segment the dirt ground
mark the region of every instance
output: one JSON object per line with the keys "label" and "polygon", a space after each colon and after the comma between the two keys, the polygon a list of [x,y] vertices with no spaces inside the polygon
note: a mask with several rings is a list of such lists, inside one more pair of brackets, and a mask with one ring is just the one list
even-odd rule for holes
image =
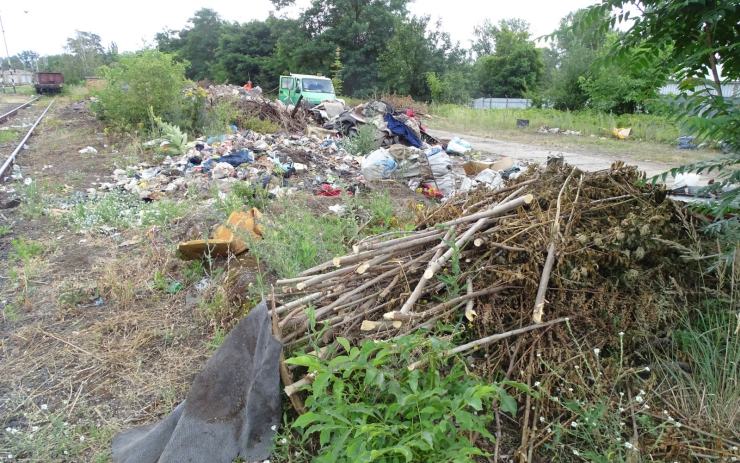
{"label": "dirt ground", "polygon": [[[181,400],[192,377],[211,349],[209,343],[216,331],[195,308],[200,301],[210,301],[209,276],[200,271],[184,289],[173,294],[157,286],[157,275],[164,280],[187,265],[173,257],[174,243],[186,235],[189,224],[186,220],[133,229],[80,229],[69,220],[69,204],[79,200],[85,191],[111,174],[113,169],[138,159],[139,154],[125,139],[109,137],[85,106],[60,98],[17,160],[25,179],[32,179],[28,186],[20,182],[5,183],[2,195],[9,198],[19,192],[24,199],[19,207],[0,210],[0,376],[0,459],[18,461],[109,461],[110,437],[121,428],[159,418]],[[98,155],[78,153],[85,146],[96,147]],[[198,290],[193,286],[204,279]],[[199,212],[191,211],[191,220]]]}
{"label": "dirt ground", "polygon": [[541,163],[551,156],[563,156],[566,162],[587,171],[594,171],[608,168],[614,161],[623,161],[627,164],[636,165],[649,176],[657,175],[679,165],[710,158],[716,156],[716,152],[707,149],[697,150],[680,150],[670,145],[635,141],[622,141],[555,134],[535,134],[512,131],[499,131],[489,134],[462,133],[433,129],[429,132],[438,137],[445,138],[462,137],[470,142],[474,149],[483,153],[509,157],[520,160]]}

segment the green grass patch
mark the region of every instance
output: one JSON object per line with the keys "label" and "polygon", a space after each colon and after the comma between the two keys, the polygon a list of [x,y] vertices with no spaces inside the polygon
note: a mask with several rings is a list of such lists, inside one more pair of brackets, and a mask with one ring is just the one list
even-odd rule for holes
{"label": "green grass patch", "polygon": [[12,230],[12,227],[9,225],[0,225],[0,238],[1,238],[10,234]]}
{"label": "green grass patch", "polygon": [[12,248],[10,255],[11,259],[17,259],[24,263],[28,263],[31,259],[40,255],[43,253],[44,249],[43,244],[21,238],[17,238],[12,240],[11,244]]}
{"label": "green grass patch", "polygon": [[142,201],[134,195],[124,192],[115,191],[105,194],[101,197],[86,200],[75,205],[67,218],[68,223],[76,229],[89,229],[99,227],[111,227],[119,229],[134,228],[138,226],[166,225],[184,216],[189,206],[185,203],[164,199],[147,203]]}
{"label": "green grass patch", "polygon": [[638,140],[662,143],[675,144],[680,128],[666,117],[648,114],[628,114],[618,115],[594,111],[563,111],[552,109],[486,109],[480,110],[458,105],[446,104],[432,106],[432,113],[438,117],[430,122],[436,128],[472,133],[483,133],[493,130],[516,130],[516,119],[529,119],[529,128],[520,129],[534,134],[540,126],[557,127],[564,130],[580,131],[583,136],[602,136],[611,137],[611,130],[616,127],[624,128],[631,127],[632,131],[629,140]]}
{"label": "green grass patch", "polygon": [[361,125],[357,132],[348,137],[343,138],[340,142],[341,147],[345,149],[349,153],[353,155],[362,156],[366,155],[379,148],[380,144],[377,138],[377,130],[375,126],[371,124],[364,125]]}
{"label": "green grass patch", "polygon": [[10,142],[17,139],[19,136],[19,132],[15,130],[11,129],[7,130],[0,130],[0,143],[5,143]]}
{"label": "green grass patch", "polygon": [[350,218],[339,217],[333,214],[315,215],[300,197],[292,196],[279,204],[278,212],[270,214],[265,221],[265,232],[262,240],[255,241],[250,248],[252,253],[281,277],[293,277],[303,270],[347,252],[351,241],[356,236],[358,227],[355,221]]}

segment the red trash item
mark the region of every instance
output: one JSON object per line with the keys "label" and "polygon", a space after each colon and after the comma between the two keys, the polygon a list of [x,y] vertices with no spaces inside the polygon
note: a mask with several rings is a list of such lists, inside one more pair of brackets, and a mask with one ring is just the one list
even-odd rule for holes
{"label": "red trash item", "polygon": [[331,197],[339,196],[341,193],[341,189],[335,187],[327,183],[325,183],[317,190],[316,195],[320,196]]}

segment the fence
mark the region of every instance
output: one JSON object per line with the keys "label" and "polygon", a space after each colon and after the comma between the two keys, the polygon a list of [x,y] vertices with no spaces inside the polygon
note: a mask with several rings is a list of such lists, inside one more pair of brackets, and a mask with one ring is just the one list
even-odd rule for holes
{"label": "fence", "polygon": [[475,109],[506,109],[510,108],[523,109],[531,106],[531,100],[520,98],[480,98],[472,100],[471,107]]}
{"label": "fence", "polygon": [[0,85],[6,86],[17,85],[28,85],[32,84],[33,78],[33,73],[29,71],[21,70],[4,70],[0,72]]}

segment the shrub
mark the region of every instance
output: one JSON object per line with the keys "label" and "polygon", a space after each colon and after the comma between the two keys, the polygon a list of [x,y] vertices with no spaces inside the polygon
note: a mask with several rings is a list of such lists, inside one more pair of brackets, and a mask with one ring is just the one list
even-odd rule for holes
{"label": "shrub", "polygon": [[138,126],[143,127],[149,120],[148,112],[150,107],[166,121],[180,125],[185,104],[183,92],[186,86],[185,71],[187,64],[176,62],[172,55],[153,50],[146,50],[131,54],[121,55],[119,62],[103,68],[102,73],[107,82],[106,87],[98,92],[98,100],[94,108],[99,116],[115,126],[126,128]]}
{"label": "shrub", "polygon": [[356,133],[345,138],[340,142],[341,146],[349,153],[355,155],[366,155],[379,148],[380,144],[376,137],[377,128],[371,124],[361,125]]}
{"label": "shrub", "polygon": [[[355,462],[359,461],[416,462],[439,461],[474,462],[474,457],[487,455],[478,445],[490,446],[495,438],[487,429],[492,420],[491,405],[498,402],[503,411],[516,415],[517,403],[500,384],[484,382],[467,372],[462,361],[454,361],[451,368],[434,360],[446,346],[441,341],[420,336],[403,336],[391,342],[366,341],[353,348],[345,338],[337,338],[345,353],[325,362],[312,355],[301,355],[288,359],[286,363],[306,367],[316,375],[305,404],[308,410],[294,422],[293,426],[304,430],[304,441],[317,436],[320,448],[316,462]],[[423,370],[406,368],[424,350],[430,358],[431,365]],[[478,434],[478,439],[471,439],[471,434]]]}

